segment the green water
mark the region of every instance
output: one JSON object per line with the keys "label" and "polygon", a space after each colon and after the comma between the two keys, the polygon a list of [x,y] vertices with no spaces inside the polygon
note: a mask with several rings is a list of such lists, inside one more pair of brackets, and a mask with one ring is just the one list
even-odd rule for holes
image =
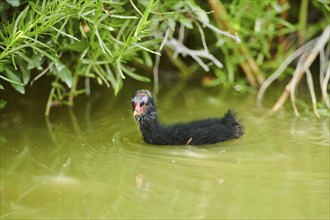
{"label": "green water", "polygon": [[318,120],[312,116],[308,117],[295,118],[291,111],[283,111],[272,117],[264,117],[266,111],[255,108],[255,95],[238,94],[233,91],[200,90],[192,88],[161,90],[158,100],[160,118],[166,122],[185,121],[206,117],[221,116],[230,106],[236,111],[245,127],[245,136],[238,140],[203,147],[175,146],[158,147],[145,144],[140,137],[130,109],[130,99],[135,89],[131,88],[123,92],[115,99],[109,91],[98,94],[88,99],[78,100],[76,107],[71,111],[64,107],[54,110],[47,121],[43,116],[44,102],[38,99],[17,99],[17,106],[9,106],[1,115],[1,219],[29,218],[34,219],[74,218],[85,219],[133,218],[146,219],[204,219],[329,219],[329,118]]}

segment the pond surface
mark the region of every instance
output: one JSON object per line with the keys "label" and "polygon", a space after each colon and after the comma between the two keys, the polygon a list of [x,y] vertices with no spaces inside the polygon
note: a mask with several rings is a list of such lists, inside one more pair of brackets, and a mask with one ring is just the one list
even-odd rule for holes
{"label": "pond surface", "polygon": [[202,90],[187,86],[176,87],[161,89],[158,98],[159,117],[165,122],[186,121],[207,117],[222,116],[230,106],[235,110],[245,127],[245,136],[237,140],[202,147],[182,146],[154,146],[145,144],[140,136],[130,110],[130,99],[136,88],[125,88],[118,97],[113,97],[110,91],[103,92],[85,100],[78,101],[73,111],[64,107],[53,110],[52,115],[46,120],[43,115],[45,101],[36,98],[28,100],[17,99],[18,105],[10,106],[1,113],[1,219],[29,218],[34,219],[76,218],[83,219],[135,218],[144,219],[226,219],[329,219],[329,118],[316,119],[312,116],[295,118],[291,111],[283,111],[273,117],[265,117],[266,111],[255,108],[255,96],[230,91]]}

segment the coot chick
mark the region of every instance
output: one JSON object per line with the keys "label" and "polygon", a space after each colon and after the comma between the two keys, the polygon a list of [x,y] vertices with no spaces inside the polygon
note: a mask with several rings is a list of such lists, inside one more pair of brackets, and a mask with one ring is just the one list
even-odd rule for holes
{"label": "coot chick", "polygon": [[230,110],[225,114],[223,118],[213,118],[194,121],[186,123],[179,123],[171,125],[167,125],[159,122],[158,118],[156,105],[152,94],[147,90],[138,90],[135,94],[131,101],[133,114],[137,121],[144,140],[146,143],[158,145],[199,145],[216,143],[238,138],[244,134],[242,127],[235,117],[234,113]]}

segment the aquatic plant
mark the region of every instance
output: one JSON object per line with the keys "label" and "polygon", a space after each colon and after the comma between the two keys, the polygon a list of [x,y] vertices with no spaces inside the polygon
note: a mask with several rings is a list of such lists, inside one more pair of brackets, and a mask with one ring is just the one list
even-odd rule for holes
{"label": "aquatic plant", "polygon": [[318,55],[320,56],[320,60],[319,81],[321,93],[322,100],[326,107],[330,110],[329,97],[327,90],[329,85],[330,75],[330,61],[329,63],[330,48],[328,47],[326,51],[326,45],[330,39],[330,25],[326,27],[326,28],[320,36],[310,41],[299,48],[290,55],[286,59],[282,64],[265,82],[261,87],[258,93],[257,100],[259,105],[260,105],[264,94],[266,90],[274,80],[278,78],[289,64],[299,56],[299,59],[293,76],[289,83],[285,86],[285,90],[283,92],[281,96],[271,110],[270,113],[271,114],[279,110],[283,106],[289,95],[291,100],[292,106],[296,115],[299,116],[299,112],[295,102],[296,98],[295,96],[295,92],[297,85],[302,78],[305,73],[312,101],[312,105],[314,114],[320,119],[320,116],[318,111],[315,91],[314,86],[314,82],[310,68],[312,64],[315,60]]}
{"label": "aquatic plant", "polygon": [[[48,1],[22,2],[13,14],[9,9],[4,14],[13,17],[1,22],[0,46],[2,50],[0,57],[0,63],[1,79],[9,82],[14,89],[23,94],[27,85],[34,83],[42,77],[48,75],[52,77],[51,89],[45,113],[49,116],[51,106],[65,104],[72,106],[74,97],[83,93],[90,94],[91,90],[90,81],[94,80],[100,85],[104,84],[108,87],[112,87],[116,95],[123,86],[123,80],[128,76],[143,82],[149,82],[151,78],[138,72],[133,66],[142,66],[150,69],[153,65],[151,54],[160,56],[161,44],[166,29],[167,37],[171,37],[171,43],[175,40],[173,36],[177,22],[191,28],[193,22],[200,22],[209,25],[208,14],[192,1],[161,3],[157,1],[142,1],[137,4],[132,0],[123,2],[119,1]],[[205,68],[205,64],[201,61],[199,57],[210,57],[212,62],[221,63],[207,51],[203,53],[192,52],[194,58]],[[186,16],[199,14],[196,21]],[[176,41],[179,46],[183,47],[182,42]],[[78,81],[83,81],[81,86],[78,85]],[[213,30],[219,31],[215,26]],[[233,38],[238,39],[235,35]],[[224,32],[228,36],[232,36]]]}
{"label": "aquatic plant", "polygon": [[[311,1],[305,0],[297,2],[284,0],[278,1],[250,1],[247,3],[244,1],[233,1],[227,4],[220,1],[215,1],[209,0],[209,4],[216,13],[212,14],[216,23],[228,30],[234,27],[242,39],[242,43],[237,48],[234,44],[229,44],[219,47],[226,56],[224,56],[226,73],[222,69],[214,70],[217,77],[208,83],[212,85],[224,84],[229,81],[232,83],[239,66],[245,74],[247,80],[242,82],[240,88],[242,88],[246,82],[253,87],[260,88],[258,95],[257,102],[260,107],[261,105],[265,90],[275,81],[282,82],[292,78],[286,86],[280,98],[269,112],[270,115],[283,107],[289,95],[295,115],[299,116],[296,100],[297,89],[301,80],[305,73],[309,91],[310,91],[314,114],[319,118],[321,113],[328,116],[329,108],[329,82],[330,72],[329,59],[330,49],[329,38],[330,9],[328,5],[329,1]],[[296,68],[292,69],[289,64],[297,62]],[[282,87],[273,86],[272,93]],[[320,87],[321,93],[316,93],[314,88]],[[306,103],[308,100],[301,98],[301,103]],[[317,106],[323,110],[318,112]],[[231,51],[235,56],[230,56]]]}
{"label": "aquatic plant", "polygon": [[[52,106],[61,105],[73,106],[75,97],[81,94],[90,95],[93,84],[111,87],[116,95],[121,90],[127,77],[143,82],[154,82],[154,92],[158,91],[160,69],[163,60],[170,60],[182,78],[189,80],[199,78],[205,86],[233,87],[241,91],[250,91],[261,87],[260,94],[269,84],[268,77],[275,78],[271,74],[298,48],[324,31],[330,20],[328,2],[323,0],[312,1],[304,0],[299,2],[286,0],[276,1],[269,0],[261,1],[223,1],[217,0],[199,1],[195,0],[179,1],[139,1],[129,0],[125,1],[113,0],[100,1],[66,0],[41,0],[33,1],[23,0],[9,1],[0,3],[1,20],[0,27],[0,91],[10,86],[20,93],[24,94],[27,86],[32,86],[39,81],[49,83],[49,96],[46,106],[45,115],[49,115]],[[315,115],[315,104],[328,109],[326,101],[328,91],[326,74],[320,72],[322,88],[321,98],[316,97],[318,93],[314,94],[311,81],[315,82],[315,77],[311,78],[307,71],[308,82],[312,97]],[[327,65],[329,43],[324,43],[319,59],[315,58],[311,65],[319,60],[324,63],[323,67]],[[292,77],[292,67],[285,68],[281,77],[275,77],[279,82]],[[5,100],[0,100],[0,109],[6,104]],[[291,99],[294,104],[295,92],[291,92]]]}

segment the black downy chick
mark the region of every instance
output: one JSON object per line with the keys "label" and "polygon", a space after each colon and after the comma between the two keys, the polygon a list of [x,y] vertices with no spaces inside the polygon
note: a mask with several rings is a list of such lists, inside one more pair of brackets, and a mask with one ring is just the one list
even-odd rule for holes
{"label": "black downy chick", "polygon": [[158,118],[156,105],[152,94],[147,90],[138,90],[135,94],[131,101],[133,114],[137,121],[144,140],[147,143],[157,145],[199,145],[216,143],[238,138],[244,134],[243,128],[242,127],[235,117],[234,113],[230,110],[225,114],[223,118],[213,118],[193,121],[186,123],[180,123],[168,125],[159,122]]}

